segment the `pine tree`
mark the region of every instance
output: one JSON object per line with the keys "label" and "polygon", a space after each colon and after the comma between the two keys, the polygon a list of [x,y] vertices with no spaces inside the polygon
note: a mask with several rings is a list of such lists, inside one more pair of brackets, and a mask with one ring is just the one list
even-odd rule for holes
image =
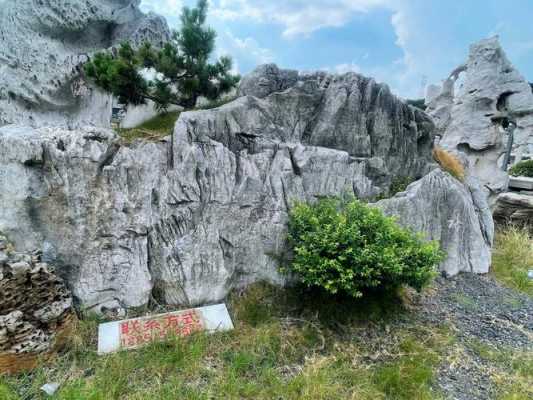
{"label": "pine tree", "polygon": [[[121,44],[118,50],[97,53],[84,67],[85,73],[98,86],[117,97],[121,103],[135,105],[144,104],[151,99],[159,110],[166,110],[171,104],[189,108],[195,107],[198,97],[203,96],[210,100],[215,100],[235,87],[241,77],[231,73],[232,61],[230,57],[222,57],[214,63],[209,62],[215,47],[216,32],[206,25],[208,6],[207,0],[199,0],[195,8],[184,7],[181,16],[181,29],[173,32],[172,39],[160,48],[155,48],[149,43],[145,43],[137,49],[127,42]],[[148,79],[140,72],[146,69],[155,70],[155,78]]]}

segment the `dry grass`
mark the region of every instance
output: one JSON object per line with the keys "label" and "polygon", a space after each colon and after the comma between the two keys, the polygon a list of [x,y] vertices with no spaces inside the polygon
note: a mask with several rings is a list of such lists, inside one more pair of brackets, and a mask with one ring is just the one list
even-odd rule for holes
{"label": "dry grass", "polygon": [[435,147],[433,151],[433,156],[435,160],[444,170],[448,172],[457,179],[463,182],[465,177],[465,170],[463,165],[459,159],[454,155],[447,151],[439,147]]}
{"label": "dry grass", "polygon": [[533,237],[526,227],[521,227],[510,225],[497,232],[493,254],[492,273],[496,278],[505,285],[533,296],[533,280],[528,278],[528,271],[533,268]]}
{"label": "dry grass", "polygon": [[[100,400],[181,399],[185,400],[236,399],[331,400],[338,399],[377,400],[381,399],[412,400],[441,399],[433,389],[434,372],[452,338],[446,329],[433,326],[404,325],[385,334],[385,327],[402,313],[398,297],[378,297],[355,302],[351,300],[326,301],[316,294],[292,290],[282,290],[258,284],[243,293],[234,293],[229,300],[229,306],[236,327],[235,331],[211,335],[197,335],[184,339],[175,338],[134,351],[122,352],[100,357],[95,353],[95,334],[98,321],[94,319],[82,321],[67,353],[31,373],[12,377],[0,377],[0,400],[45,399],[38,387],[47,382],[59,382],[62,389],[52,398],[60,400]],[[380,339],[370,341],[360,334],[370,325]]]}

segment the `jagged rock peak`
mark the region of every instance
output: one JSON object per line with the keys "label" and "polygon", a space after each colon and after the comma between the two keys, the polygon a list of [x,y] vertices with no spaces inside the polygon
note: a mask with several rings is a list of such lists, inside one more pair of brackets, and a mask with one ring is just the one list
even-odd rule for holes
{"label": "jagged rock peak", "polygon": [[442,86],[429,86],[426,101],[428,114],[432,116],[442,138],[440,145],[460,155],[468,165],[467,170],[481,181],[489,197],[489,201],[492,205],[497,195],[507,189],[508,177],[501,169],[504,154],[507,142],[507,136],[504,130],[502,116],[506,115],[517,123],[515,134],[513,152],[517,161],[526,153],[533,151],[533,94],[529,84],[510,62],[500,44],[497,36],[472,44],[466,63],[456,68],[444,82]]}
{"label": "jagged rock peak", "polygon": [[111,47],[125,40],[129,40],[137,44],[145,40],[158,44],[168,39],[170,35],[166,20],[154,14],[144,14],[139,10],[139,0],[4,0],[0,7],[0,101],[0,124],[19,123],[33,126],[58,125],[77,127],[86,124],[109,126],[111,114],[111,97],[93,88],[85,81],[81,72],[81,66],[93,52]]}

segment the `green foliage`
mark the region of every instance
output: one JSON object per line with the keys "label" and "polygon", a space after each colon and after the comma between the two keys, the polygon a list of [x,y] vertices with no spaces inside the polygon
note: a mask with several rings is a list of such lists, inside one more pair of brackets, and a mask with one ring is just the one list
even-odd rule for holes
{"label": "green foliage", "polygon": [[419,290],[429,283],[435,273],[435,267],[442,259],[443,255],[436,242],[425,242],[420,236],[400,227],[392,218],[387,217],[378,209],[367,205],[355,199],[348,201],[329,198],[320,200],[314,204],[297,203],[290,213],[289,230],[289,241],[295,255],[290,268],[305,285],[320,287],[332,294],[343,293],[355,297],[361,297],[365,290],[377,288],[391,290],[403,285],[407,285]]}
{"label": "green foliage", "polygon": [[391,184],[390,191],[390,196],[393,196],[398,193],[405,191],[410,184],[414,182],[414,179],[410,177],[406,176],[402,177],[403,176],[393,177]]}
{"label": "green foliage", "polygon": [[511,225],[497,232],[493,254],[492,266],[491,273],[502,283],[507,286],[533,296],[533,280],[528,279],[528,271],[533,267],[533,238],[526,227],[519,227]]}
{"label": "green foliage", "polygon": [[510,168],[509,173],[511,176],[521,176],[533,178],[533,160],[527,160],[518,163],[512,167]]}
{"label": "green foliage", "polygon": [[[184,7],[181,17],[181,29],[173,33],[172,39],[160,48],[155,48],[149,43],[144,43],[139,49],[135,49],[128,43],[123,43],[117,51],[96,54],[84,67],[87,76],[93,80],[96,85],[118,97],[119,101],[125,104],[143,105],[148,100],[154,101],[159,110],[166,110],[170,104],[191,108],[195,106],[198,97],[203,96],[211,100],[215,100],[235,87],[240,78],[231,73],[232,61],[230,57],[222,57],[212,64],[210,59],[215,47],[216,32],[206,25],[208,6],[207,0],[199,0],[195,8]],[[152,80],[148,80],[139,72],[146,68],[155,70],[157,76]]]}

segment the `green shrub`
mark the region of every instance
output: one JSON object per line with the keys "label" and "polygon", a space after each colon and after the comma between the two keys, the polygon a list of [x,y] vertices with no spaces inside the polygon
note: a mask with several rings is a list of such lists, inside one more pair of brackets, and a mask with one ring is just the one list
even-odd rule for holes
{"label": "green shrub", "polygon": [[320,200],[314,204],[297,203],[291,211],[289,225],[289,239],[294,255],[289,271],[295,272],[304,285],[320,287],[333,294],[344,293],[354,297],[361,297],[366,289],[377,288],[391,290],[403,285],[407,285],[419,290],[429,283],[435,273],[435,267],[444,257],[436,242],[425,242],[421,236],[399,226],[392,218],[384,216],[380,210],[354,199],[347,201],[329,198]]}
{"label": "green shrub", "polygon": [[518,163],[511,168],[510,167],[509,174],[512,176],[521,176],[533,178],[533,160],[527,160]]}

